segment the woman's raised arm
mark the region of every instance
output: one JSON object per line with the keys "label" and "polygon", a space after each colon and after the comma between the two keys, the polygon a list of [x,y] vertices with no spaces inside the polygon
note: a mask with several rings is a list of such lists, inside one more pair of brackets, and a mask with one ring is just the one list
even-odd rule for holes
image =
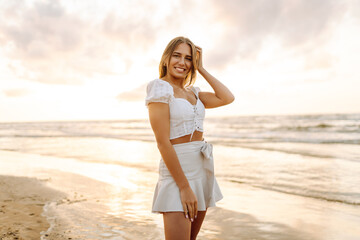
{"label": "woman's raised arm", "polygon": [[214,108],[218,107],[232,103],[235,99],[234,95],[231,92],[227,87],[208,72],[207,72],[203,66],[202,59],[202,49],[199,47],[197,47],[197,69],[198,71],[210,85],[213,89],[215,93],[209,92],[199,92],[199,97],[203,104],[204,104],[205,108]]}

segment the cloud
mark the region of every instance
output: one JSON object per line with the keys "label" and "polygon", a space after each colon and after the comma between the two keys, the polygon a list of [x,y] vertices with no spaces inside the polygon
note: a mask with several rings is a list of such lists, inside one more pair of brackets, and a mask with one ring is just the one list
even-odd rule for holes
{"label": "cloud", "polygon": [[310,53],[306,55],[306,58],[304,66],[304,70],[315,69],[313,68],[320,69],[328,69],[332,68],[332,66],[337,63],[339,59],[336,57],[327,52],[320,49],[321,50],[315,50]]}
{"label": "cloud", "polygon": [[120,57],[126,67],[124,71],[128,71],[132,64],[132,52],[140,51],[150,47],[156,36],[155,29],[146,17],[140,18],[125,17],[113,12],[99,11],[98,19],[94,20],[88,15],[81,15],[75,11],[71,11],[71,7],[64,5],[70,2],[55,1],[36,1],[30,4],[23,1],[12,1],[4,5],[0,11],[0,15],[4,16],[5,20],[0,21],[0,43],[6,51],[4,51],[9,61],[8,67],[13,73],[18,78],[50,84],[80,85],[85,81],[92,78],[103,79],[119,74],[114,67],[113,57]]}
{"label": "cloud", "polygon": [[151,46],[156,40],[157,35],[155,34],[156,30],[156,27],[152,25],[150,21],[143,16],[133,17],[125,17],[112,12],[107,15],[102,23],[102,33],[106,36],[116,41],[120,41],[125,48],[132,49],[135,51],[141,50],[145,50]]}
{"label": "cloud", "polygon": [[[163,1],[160,8],[158,1],[148,1],[112,2],[112,7],[105,6],[101,1],[81,2],[75,4],[71,1],[30,1],[12,0],[1,5],[0,14],[4,20],[0,20],[0,45],[8,60],[8,67],[17,78],[51,84],[79,85],[90,79],[105,80],[119,75],[118,64],[124,66],[122,74],[128,74],[134,64],[138,63],[137,56],[143,56],[176,35],[187,35],[195,42],[215,33],[210,27],[221,22],[222,33],[211,39],[214,47],[206,51],[204,62],[210,67],[221,70],[238,59],[254,60],[268,37],[276,36],[284,47],[294,50],[292,54],[311,54],[313,48],[326,40],[332,29],[347,7],[343,3],[334,0],[322,1],[248,0],[237,1],[233,0],[215,1],[204,5],[205,1]],[[95,5],[98,9],[88,10]],[[356,1],[351,4],[358,6]],[[96,11],[96,16],[91,15]]]}
{"label": "cloud", "polygon": [[[1,40],[3,45],[12,46],[7,49],[7,57],[11,60],[10,67],[16,76],[26,79],[45,83],[64,84],[79,84],[82,80],[75,75],[82,75],[76,70],[77,65],[71,65],[74,59],[79,60],[84,59],[81,55],[81,47],[84,43],[84,31],[86,24],[80,19],[67,13],[65,8],[61,5],[59,1],[35,2],[31,7],[18,1],[5,8],[2,12],[7,18],[7,21],[0,22],[0,30]],[[17,10],[12,16],[11,12],[16,6]]]}
{"label": "cloud", "polygon": [[78,47],[83,41],[83,35],[81,30],[85,28],[85,22],[74,16],[67,14],[65,8],[57,1],[50,1],[48,2],[35,2],[33,6],[17,6],[21,9],[14,16],[9,13],[15,5],[12,5],[3,11],[9,20],[1,23],[1,32],[7,41],[13,42],[15,46],[15,50],[12,54],[13,57],[18,57],[24,60],[43,59],[48,59],[55,54],[63,54],[66,52],[70,52]]}
{"label": "cloud", "polygon": [[360,1],[356,0],[349,0],[349,15],[357,21],[359,22],[360,20]]}
{"label": "cloud", "polygon": [[296,53],[303,54],[302,50],[309,51],[313,50],[326,41],[336,24],[346,11],[347,7],[344,2],[333,0],[326,1],[318,0],[312,1],[290,0],[276,0],[272,1],[264,0],[244,0],[240,1],[232,0],[226,0],[222,1],[213,1],[214,8],[217,9],[217,20],[226,23],[227,28],[222,37],[211,52],[208,63],[219,68],[224,67],[238,58],[249,60],[254,60],[259,52],[263,43],[270,37],[275,37],[280,40],[284,48],[295,50],[298,49]]}
{"label": "cloud", "polygon": [[21,97],[29,94],[31,92],[27,89],[21,88],[14,88],[16,89],[11,89],[3,90],[4,95],[7,97]]}
{"label": "cloud", "polygon": [[145,98],[146,92],[146,88],[147,84],[142,84],[142,85],[130,91],[125,92],[121,93],[117,96],[117,99],[120,101],[143,101]]}
{"label": "cloud", "polygon": [[121,74],[131,74],[133,64],[138,63],[137,58],[143,58],[161,44],[178,35],[187,35],[196,29],[200,29],[206,15],[198,16],[199,9],[208,10],[199,2],[193,3],[189,0],[183,1],[162,1],[159,8],[159,1],[152,1],[136,0],[128,2],[110,2],[111,7],[98,0],[75,3],[71,1],[28,1],[16,0],[3,3],[0,13],[4,20],[0,20],[0,46],[5,54],[8,64],[7,68],[12,72],[15,78],[49,84],[80,85],[89,80],[102,80],[111,79],[119,75],[118,65],[123,66]]}

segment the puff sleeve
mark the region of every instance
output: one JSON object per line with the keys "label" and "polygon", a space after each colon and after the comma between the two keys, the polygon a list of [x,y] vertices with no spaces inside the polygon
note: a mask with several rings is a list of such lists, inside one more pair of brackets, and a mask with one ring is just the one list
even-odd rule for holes
{"label": "puff sleeve", "polygon": [[199,87],[194,87],[195,91],[198,97],[199,92],[201,91]]}
{"label": "puff sleeve", "polygon": [[157,79],[150,81],[147,86],[146,91],[145,106],[148,107],[149,102],[159,102],[168,103],[172,100],[173,96],[173,90],[170,84],[165,81]]}

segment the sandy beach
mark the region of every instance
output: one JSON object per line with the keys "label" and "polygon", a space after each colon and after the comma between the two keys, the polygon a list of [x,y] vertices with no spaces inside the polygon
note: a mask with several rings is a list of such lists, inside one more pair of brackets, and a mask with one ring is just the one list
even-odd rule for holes
{"label": "sandy beach", "polygon": [[[46,205],[58,208],[62,205],[67,206],[75,205],[82,202],[88,201],[88,199],[82,199],[78,196],[68,197],[72,194],[65,194],[50,188],[45,185],[58,177],[54,171],[49,171],[53,177],[45,179],[32,178],[26,177],[0,176],[1,206],[1,221],[0,226],[2,239],[92,239],[97,239],[92,237],[88,237],[73,230],[75,226],[71,224],[70,219],[59,215],[49,223],[49,219],[44,216],[44,208]],[[216,207],[208,210],[208,214],[201,233],[198,239],[308,239],[306,235],[294,229],[289,228],[284,224],[275,224],[260,221],[251,215]],[[127,226],[133,228],[127,229],[127,237],[122,238],[123,233],[119,232],[119,236],[108,236],[112,239],[131,239],[130,236],[135,237],[139,237],[143,234],[144,239],[162,239],[160,231],[155,231],[149,226],[142,226],[139,224],[136,226]],[[83,180],[82,184],[89,183],[85,178],[73,175],[71,179]],[[229,194],[235,190],[231,184],[225,188],[229,190],[224,193]],[[95,206],[89,211],[96,212]],[[237,196],[233,194],[232,197],[236,200]],[[104,239],[107,239],[107,235],[103,234]],[[65,174],[69,177],[72,174]],[[59,176],[63,174],[59,172]],[[161,215],[153,215],[158,217]]]}
{"label": "sandy beach", "polygon": [[19,239],[27,240],[28,239],[40,239],[40,233],[47,231],[50,227],[50,225],[46,218],[42,215],[45,204],[50,201],[57,201],[65,197],[61,193],[47,187],[42,183],[48,179],[40,179],[24,177],[4,176],[0,176],[0,220],[0,239],[6,240]]}
{"label": "sandy beach", "polygon": [[[163,239],[162,215],[158,214],[151,214],[151,202],[157,177],[156,166],[159,157],[154,143],[131,141],[121,141],[122,155],[125,159],[133,159],[131,164],[104,163],[98,160],[90,161],[79,158],[63,157],[8,151],[0,151],[0,182],[1,198],[0,226],[2,239],[43,239]],[[358,206],[289,194],[247,184],[232,180],[231,176],[220,177],[218,181],[225,198],[218,203],[217,207],[209,209],[198,238],[200,240],[225,239],[233,240],[244,239],[323,240],[331,239],[354,240],[360,235],[357,231],[357,226],[360,219],[360,211]],[[242,149],[215,145],[216,168],[219,173],[230,166],[220,161],[236,155],[240,159],[251,159],[255,150]],[[265,151],[256,152],[258,159],[265,157],[275,164],[280,154]],[[143,153],[154,168],[144,163],[141,169],[135,161],[144,158]],[[260,164],[253,159],[251,165]]]}
{"label": "sandy beach", "polygon": [[[16,236],[25,239],[76,239],[161,239],[160,216],[151,214],[149,200],[152,196],[151,182],[147,180],[155,181],[156,174],[143,172],[144,179],[137,180],[140,174],[134,169],[109,164],[89,163],[78,161],[74,159],[43,156],[36,154],[27,154],[8,151],[0,151],[0,174],[7,174],[11,176],[2,176],[1,187],[1,198],[7,207],[6,214],[0,215],[1,229],[1,235],[7,234],[11,237]],[[19,204],[31,209],[28,213],[24,211],[23,215],[30,214],[33,218],[29,219],[15,216],[11,211],[17,211]],[[35,216],[42,220],[42,224],[33,221]],[[37,227],[30,227],[29,221]],[[33,207],[37,207],[37,211],[32,211]],[[123,178],[123,182],[118,180]]]}

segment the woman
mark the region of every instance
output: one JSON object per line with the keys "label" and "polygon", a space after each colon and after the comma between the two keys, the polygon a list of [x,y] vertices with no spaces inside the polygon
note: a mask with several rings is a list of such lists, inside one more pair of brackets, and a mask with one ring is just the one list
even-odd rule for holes
{"label": "woman", "polygon": [[[234,101],[234,97],[227,87],[205,70],[202,63],[202,48],[195,46],[188,38],[178,37],[168,43],[162,56],[159,67],[160,77],[148,83],[145,104],[148,108],[150,123],[156,138],[157,146],[162,156],[159,167],[159,178],[155,191],[152,209],[152,213],[162,213],[164,222],[165,238],[169,240],[178,239],[196,239],[208,207],[215,206],[215,202],[219,201],[223,197],[215,178],[213,169],[212,146],[203,139],[203,122],[205,114],[205,108],[214,108],[229,104]],[[210,85],[216,93],[208,92],[201,92],[198,87],[193,87],[197,70]]]}

